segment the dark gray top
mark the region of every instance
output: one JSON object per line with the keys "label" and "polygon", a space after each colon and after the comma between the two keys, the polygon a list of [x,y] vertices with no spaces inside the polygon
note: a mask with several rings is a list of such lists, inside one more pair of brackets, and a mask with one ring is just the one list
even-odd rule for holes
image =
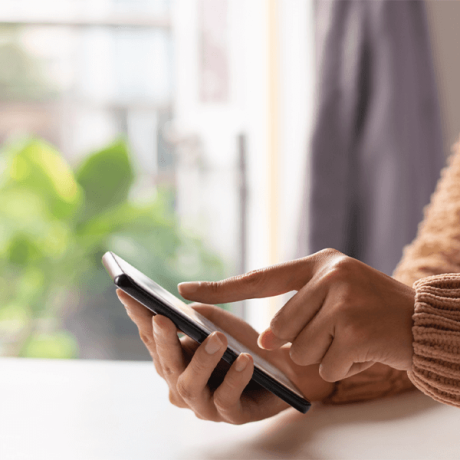
{"label": "dark gray top", "polygon": [[415,237],[418,223],[422,220],[422,209],[429,201],[444,162],[440,116],[425,9],[422,1],[346,1],[320,0],[316,3],[315,20],[316,34],[317,96],[313,134],[311,139],[307,186],[300,238],[300,256],[328,247],[333,247],[390,275],[402,255],[402,248]]}

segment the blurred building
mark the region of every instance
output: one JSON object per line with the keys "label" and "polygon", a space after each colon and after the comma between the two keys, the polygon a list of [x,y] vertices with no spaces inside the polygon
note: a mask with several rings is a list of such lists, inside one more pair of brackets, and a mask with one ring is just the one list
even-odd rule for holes
{"label": "blurred building", "polygon": [[[0,35],[4,44],[13,44],[29,63],[30,83],[11,91],[17,78],[11,73],[0,88],[0,138],[3,142],[22,133],[31,133],[49,140],[73,163],[95,148],[101,147],[120,135],[128,136],[139,174],[138,192],[153,185],[168,184],[175,188],[177,212],[186,230],[200,236],[224,258],[231,275],[291,258],[295,252],[305,148],[308,132],[313,74],[311,3],[288,0],[283,2],[210,0],[153,0],[41,1],[2,2],[0,9]],[[268,307],[267,300],[246,303],[246,316],[261,327],[267,322],[275,306]],[[6,65],[12,57],[3,56]],[[242,314],[240,304],[235,311]]]}
{"label": "blurred building", "polygon": [[[152,193],[153,188],[164,185],[174,189],[174,209],[188,233],[199,236],[223,258],[230,275],[291,259],[296,252],[302,193],[304,189],[307,149],[314,103],[314,43],[313,2],[292,0],[73,0],[2,0],[0,7],[0,145],[26,133],[50,140],[73,165],[90,152],[104,146],[119,136],[125,136],[130,144],[138,174],[137,195]],[[454,28],[459,2],[430,2],[430,10],[449,144],[460,124],[455,103],[457,66],[451,63],[458,35]],[[243,315],[258,329],[263,329],[284,299],[256,299],[234,307],[235,313]],[[116,318],[113,350],[134,350],[132,354],[115,351],[110,355],[110,343],[98,347],[97,357],[140,357],[139,342],[132,328],[129,337],[118,337],[127,326],[121,316]],[[96,319],[103,325],[105,317]],[[110,335],[108,325],[104,333]]]}

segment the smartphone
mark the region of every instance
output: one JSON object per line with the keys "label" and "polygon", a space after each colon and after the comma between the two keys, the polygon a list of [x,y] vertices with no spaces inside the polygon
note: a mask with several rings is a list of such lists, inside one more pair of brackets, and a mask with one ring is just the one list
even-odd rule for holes
{"label": "smartphone", "polygon": [[302,413],[306,413],[312,404],[307,400],[285,374],[261,357],[243,345],[229,334],[190,307],[184,302],[163,288],[120,257],[109,251],[105,253],[102,259],[103,264],[116,286],[138,301],[155,314],[161,314],[173,321],[177,328],[200,344],[214,331],[220,331],[227,337],[228,346],[223,356],[224,360],[231,365],[236,360],[240,353],[248,353],[254,358],[254,371],[252,379],[263,387],[276,395]]}

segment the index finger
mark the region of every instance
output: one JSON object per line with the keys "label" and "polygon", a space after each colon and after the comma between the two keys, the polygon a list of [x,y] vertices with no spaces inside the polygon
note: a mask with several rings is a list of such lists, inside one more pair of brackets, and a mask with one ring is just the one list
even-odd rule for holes
{"label": "index finger", "polygon": [[310,280],[315,272],[315,268],[319,260],[324,257],[323,251],[310,256],[279,264],[215,282],[208,281],[179,283],[178,288],[180,293],[184,298],[200,302],[213,304],[239,301],[247,299],[269,297],[300,289],[304,284]]}

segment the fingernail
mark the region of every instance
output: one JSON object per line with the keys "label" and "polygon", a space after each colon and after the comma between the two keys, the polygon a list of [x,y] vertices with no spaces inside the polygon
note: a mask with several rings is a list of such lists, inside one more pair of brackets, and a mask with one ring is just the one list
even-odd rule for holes
{"label": "fingernail", "polygon": [[208,339],[206,344],[205,347],[205,351],[209,354],[213,354],[217,352],[222,346],[223,344],[222,342],[216,334],[217,333],[213,333]]}
{"label": "fingernail", "polygon": [[259,347],[263,349],[275,349],[280,347],[287,342],[275,336],[270,328],[269,328],[260,334],[257,342]]}
{"label": "fingernail", "polygon": [[200,285],[200,282],[184,282],[178,284],[178,288],[189,293],[193,293],[197,291]]}
{"label": "fingernail", "polygon": [[244,370],[247,366],[249,362],[249,358],[247,355],[243,354],[241,354],[237,359],[235,363],[235,370],[238,372],[240,372]]}

